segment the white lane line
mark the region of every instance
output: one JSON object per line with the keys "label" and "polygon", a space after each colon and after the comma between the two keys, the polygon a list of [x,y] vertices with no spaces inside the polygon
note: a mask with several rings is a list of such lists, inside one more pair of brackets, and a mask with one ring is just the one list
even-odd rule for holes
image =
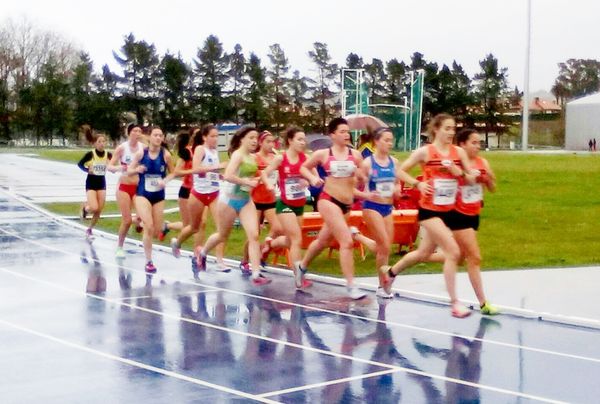
{"label": "white lane line", "polygon": [[[114,299],[118,301],[136,300],[140,299],[159,298],[168,297],[168,295],[166,294],[161,294],[159,295],[143,295],[139,296],[119,297],[115,297]],[[218,292],[217,290],[197,290],[199,291],[182,292],[177,294],[181,296],[186,295],[206,294]],[[0,270],[2,269],[1,267]]]}
{"label": "white lane line", "polygon": [[555,403],[559,402],[546,398],[523,393],[470,382],[459,379],[438,375],[413,369],[360,358],[353,356],[294,343],[230,328],[219,326],[214,324],[192,319],[182,317],[158,311],[97,295],[70,289],[58,284],[39,279],[0,267],[0,272],[2,272],[34,282],[43,284],[62,291],[115,304],[137,310],[167,318],[203,326],[221,331],[243,336],[262,340],[307,351],[330,356],[340,359],[344,359],[365,364],[386,368],[390,370],[412,374],[439,380],[507,394],[545,402]]}
{"label": "white lane line", "polygon": [[250,399],[266,403],[279,403],[269,399],[205,381],[203,380],[187,376],[171,371],[121,357],[97,350],[34,330],[8,321],[0,319],[0,324],[46,339],[50,340],[57,343],[102,357],[136,367],[195,384]]}
{"label": "white lane line", "polygon": [[393,369],[388,369],[390,370],[385,370],[371,373],[338,379],[333,380],[325,382],[317,383],[306,385],[275,391],[265,393],[257,395],[260,397],[270,397],[287,394],[310,389],[328,386],[330,385],[342,383],[374,377],[399,372]]}
{"label": "white lane line", "polygon": [[[426,333],[429,333],[451,337],[459,337],[474,341],[510,348],[545,354],[572,359],[587,361],[596,363],[600,363],[600,358],[596,358],[554,351],[488,339],[479,338],[461,334],[411,325],[398,322],[383,320],[347,313],[340,312],[319,307],[301,304],[267,297],[202,283],[183,280],[167,275],[160,274],[163,278],[175,282],[203,287],[238,295],[301,308],[351,318],[383,324],[387,326],[393,326]],[[0,228],[0,231],[18,238],[22,240],[49,250],[57,251],[67,255],[79,256],[78,254],[43,244],[34,240],[30,240],[22,237],[16,234]],[[136,268],[120,265],[110,262],[98,260],[103,266],[125,269],[146,275],[144,271]]]}

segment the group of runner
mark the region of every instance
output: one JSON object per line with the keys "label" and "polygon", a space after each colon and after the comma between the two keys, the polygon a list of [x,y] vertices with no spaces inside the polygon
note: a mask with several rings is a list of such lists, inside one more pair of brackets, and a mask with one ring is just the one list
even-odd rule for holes
{"label": "group of runner", "polygon": [[[105,187],[99,190],[88,187],[107,171],[121,172],[117,197],[122,216],[116,256],[124,259],[123,242],[132,221],[131,209],[133,205],[143,225],[143,239],[147,273],[157,272],[152,260],[152,241],[154,237],[163,237],[167,230],[163,220],[165,184],[176,176],[184,177],[178,200],[182,221],[176,227],[182,228],[179,236],[171,240],[172,254],[179,259],[181,244],[194,234],[194,252],[192,270],[195,276],[206,269],[207,255],[216,247],[217,271],[230,271],[224,261],[224,247],[237,218],[246,233],[245,257],[240,267],[254,285],[261,286],[271,281],[261,270],[271,249],[287,248],[296,289],[310,288],[311,283],[305,276],[313,259],[335,239],[339,245],[339,263],[346,282],[347,295],[352,299],[361,299],[367,295],[354,285],[354,244],[359,234],[347,224],[347,217],[356,198],[362,200],[363,219],[372,238],[371,249],[375,252],[380,285],[375,295],[380,298],[392,298],[392,282],[398,273],[419,262],[432,261],[442,262],[453,317],[465,317],[471,313],[457,298],[455,287],[456,270],[462,259],[466,260],[468,273],[483,314],[495,314],[499,311],[486,300],[480,276],[481,258],[476,235],[484,188],[494,191],[495,177],[486,160],[478,156],[480,138],[475,130],[462,130],[454,143],[456,125],[452,115],[440,114],[432,119],[429,126],[432,143],[415,150],[403,164],[391,155],[394,137],[389,127],[378,128],[373,133],[374,153],[365,158],[352,147],[349,123],[342,118],[335,118],[327,125],[332,147],[305,154],[306,136],[302,129],[293,127],[284,132],[285,150],[279,153],[274,149],[275,137],[267,131],[259,133],[254,127],[241,127],[230,140],[228,163],[221,162],[217,148],[218,132],[212,124],[180,134],[177,141],[178,160],[176,166],[164,143],[164,134],[160,128],[150,129],[146,148],[141,142],[142,127],[131,125],[128,129],[128,140],[117,147],[112,157],[104,150],[104,142],[90,136],[96,146],[78,165],[89,173],[86,185],[89,200],[82,210],[82,214],[93,213],[95,218],[88,229],[89,236],[104,203]],[[416,187],[421,194],[418,217],[423,233],[419,246],[392,266],[388,266],[394,229],[393,217],[394,199],[401,193],[401,183]],[[302,255],[302,222],[308,186],[321,190],[316,205],[324,224],[317,237]],[[217,231],[204,240],[207,211],[212,215]],[[269,233],[262,245],[259,240],[260,228],[265,218],[270,225]],[[416,178],[408,174],[417,164],[422,166],[422,176]]]}

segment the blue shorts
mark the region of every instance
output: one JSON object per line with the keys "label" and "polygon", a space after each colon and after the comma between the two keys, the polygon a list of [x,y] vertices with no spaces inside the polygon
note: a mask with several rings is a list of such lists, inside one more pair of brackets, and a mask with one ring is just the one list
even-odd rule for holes
{"label": "blue shorts", "polygon": [[165,198],[165,192],[166,191],[163,190],[156,192],[142,192],[135,194],[138,196],[146,198],[150,203],[152,205],[154,205],[164,200]]}
{"label": "blue shorts", "polygon": [[230,207],[235,210],[238,215],[242,209],[250,202],[250,198],[234,199],[228,197],[222,196],[221,201],[225,203]]}
{"label": "blue shorts", "polygon": [[362,206],[363,204],[363,209],[366,209],[373,210],[379,213],[382,217],[386,217],[392,213],[393,209],[393,205],[389,204],[381,204],[366,200],[364,200]]}

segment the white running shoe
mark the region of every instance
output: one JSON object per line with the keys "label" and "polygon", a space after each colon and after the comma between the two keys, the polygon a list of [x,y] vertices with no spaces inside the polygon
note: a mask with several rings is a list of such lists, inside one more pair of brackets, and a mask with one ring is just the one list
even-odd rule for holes
{"label": "white running shoe", "polygon": [[125,259],[126,257],[126,255],[124,249],[121,247],[117,247],[115,254],[115,258],[118,259]]}
{"label": "white running shoe", "polygon": [[306,272],[306,270],[301,268],[300,262],[296,262],[295,264],[294,262],[294,279],[296,288],[302,288],[303,284],[304,275]]}
{"label": "white running shoe", "polygon": [[179,244],[177,238],[172,238],[170,243],[172,251],[173,256],[177,258],[180,258],[181,254],[181,252]]}
{"label": "white running shoe", "polygon": [[378,287],[376,293],[376,297],[386,299],[391,299],[394,297],[393,293],[387,293],[382,287]]}
{"label": "white running shoe", "polygon": [[354,300],[359,300],[365,297],[366,297],[366,292],[363,291],[354,286],[349,286],[351,287],[346,287],[347,295],[349,297]]}

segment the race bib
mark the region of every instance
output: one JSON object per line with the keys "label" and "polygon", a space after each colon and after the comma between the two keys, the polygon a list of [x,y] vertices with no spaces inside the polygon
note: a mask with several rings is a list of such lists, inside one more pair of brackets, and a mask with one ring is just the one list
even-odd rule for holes
{"label": "race bib", "polygon": [[100,176],[104,176],[106,172],[106,164],[95,164],[90,167],[90,174]]}
{"label": "race bib", "polygon": [[301,178],[286,178],[284,183],[285,187],[285,195],[287,200],[299,200],[305,198],[305,194],[304,185]]}
{"label": "race bib", "polygon": [[434,194],[433,201],[434,205],[442,206],[447,205],[451,205],[455,203],[456,196],[458,187],[457,184],[457,180],[453,179],[434,179],[433,182]]}
{"label": "race bib", "polygon": [[345,178],[353,176],[356,166],[354,162],[346,160],[347,161],[330,161],[330,168],[331,176],[337,178]]}
{"label": "race bib", "polygon": [[160,181],[162,177],[158,175],[145,175],[145,180],[144,184],[146,192],[157,192],[162,190],[161,186],[160,185]]}
{"label": "race bib", "polygon": [[215,172],[207,172],[206,175],[206,180],[210,182],[210,186],[217,187],[219,186],[220,182],[220,177],[219,173]]}
{"label": "race bib", "polygon": [[383,182],[378,182],[374,185],[376,185],[376,190],[379,195],[384,198],[389,198],[393,196],[394,188],[394,182],[390,181],[381,181]]}
{"label": "race bib", "polygon": [[468,204],[480,202],[483,198],[483,188],[481,184],[471,185],[461,186],[461,197],[463,202]]}

